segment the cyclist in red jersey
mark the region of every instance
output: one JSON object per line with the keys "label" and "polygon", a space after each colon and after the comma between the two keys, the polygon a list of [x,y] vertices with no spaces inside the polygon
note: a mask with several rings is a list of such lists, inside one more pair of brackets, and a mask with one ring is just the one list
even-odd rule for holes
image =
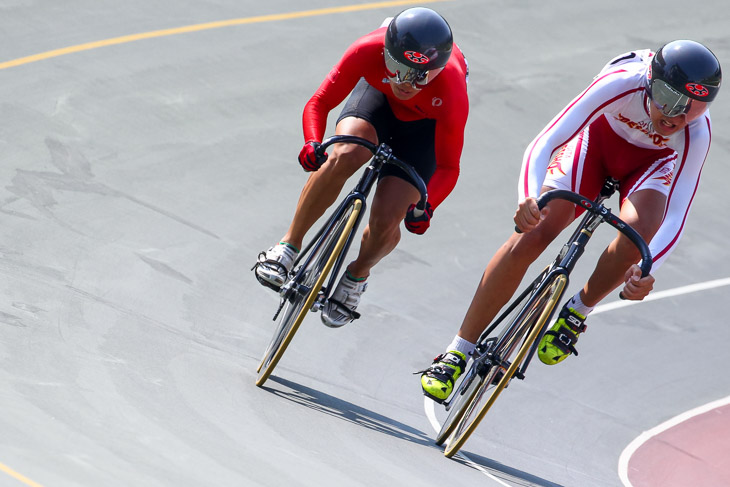
{"label": "cyclist in red jersey", "polygon": [[322,312],[322,320],[326,326],[338,327],[350,322],[366,287],[371,268],[395,248],[400,239],[400,221],[411,233],[422,234],[428,229],[434,212],[454,188],[457,180],[469,105],[466,88],[468,72],[465,58],[453,41],[451,29],[443,17],[431,9],[418,7],[405,10],[394,17],[388,24],[360,38],[349,47],[305,106],[303,116],[304,145],[299,155],[299,161],[304,170],[312,172],[301,193],[292,222],[280,242],[266,252],[263,262],[256,266],[256,276],[262,284],[276,289],[282,285],[302,245],[305,234],[317,220],[335,201],[347,179],[371,158],[369,151],[353,144],[336,144],[329,155],[320,158],[315,151],[325,134],[328,113],[350,95],[337,121],[335,134],[355,135],[376,143],[387,143],[398,158],[412,165],[427,184],[429,200],[426,211],[419,215],[413,211],[420,196],[417,189],[400,169],[387,165],[381,172],[357,258],[348,265]]}
{"label": "cyclist in red jersey", "polygon": [[[540,193],[554,188],[571,190],[592,198],[597,196],[606,178],[613,177],[620,182],[620,218],[632,226],[648,242],[653,259],[652,273],[656,271],[679,241],[711,142],[711,124],[708,107],[718,93],[721,82],[721,64],[708,48],[694,41],[678,40],[664,45],[655,53],[648,49],[626,52],[607,63],[590,85],[553,118],[528,146],[524,154],[518,190],[520,202],[514,220],[522,234],[514,233],[496,253],[488,264],[457,335],[447,348],[421,376],[423,393],[439,402],[448,398],[480,335],[514,293],[529,266],[561,231],[578,216],[574,204],[564,201],[551,201],[541,213],[535,201]],[[584,287],[564,305],[556,322],[539,343],[538,356],[542,362],[553,366],[576,352],[574,345],[585,328],[585,318],[603,298],[623,284],[622,293],[626,299],[641,300],[652,290],[655,277],[641,278],[638,250],[620,233],[602,254],[593,273]]]}

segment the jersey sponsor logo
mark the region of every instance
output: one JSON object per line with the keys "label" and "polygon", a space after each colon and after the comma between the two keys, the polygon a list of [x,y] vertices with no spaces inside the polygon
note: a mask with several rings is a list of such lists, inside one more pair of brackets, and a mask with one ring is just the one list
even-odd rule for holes
{"label": "jersey sponsor logo", "polygon": [[430,61],[429,57],[419,52],[415,51],[405,51],[403,55],[407,59],[412,62],[418,64],[424,64]]}
{"label": "jersey sponsor logo", "polygon": [[709,95],[709,91],[706,87],[701,84],[697,83],[687,83],[685,86],[686,89],[695,96],[704,97]]}
{"label": "jersey sponsor logo", "polygon": [[432,103],[431,103],[433,107],[439,107],[443,105],[443,101],[441,98],[435,97],[432,99]]}
{"label": "jersey sponsor logo", "polygon": [[551,175],[554,175],[556,171],[563,175],[565,175],[565,173],[562,169],[560,162],[557,157],[550,162],[550,163],[547,169],[547,173]]}
{"label": "jersey sponsor logo", "polygon": [[[556,156],[552,158],[549,164],[547,169],[547,173],[554,176],[556,171],[563,175],[567,174],[562,170],[562,162],[566,156],[566,152],[568,145],[564,145],[561,149]],[[567,157],[571,157],[569,154]]]}
{"label": "jersey sponsor logo", "polygon": [[654,179],[659,180],[664,182],[661,183],[665,186],[671,186],[673,178],[673,173],[671,172],[667,174],[662,176],[655,177]]}
{"label": "jersey sponsor logo", "polygon": [[561,175],[565,175],[566,173],[562,170],[561,161],[556,158],[552,160],[547,169],[547,173],[551,174],[549,175],[554,175],[556,171],[560,173]]}
{"label": "jersey sponsor logo", "polygon": [[614,118],[628,126],[629,128],[637,130],[643,133],[652,140],[653,144],[659,147],[664,147],[669,140],[670,139],[653,132],[653,129],[650,129],[651,123],[649,122],[635,122],[620,113],[614,117]]}

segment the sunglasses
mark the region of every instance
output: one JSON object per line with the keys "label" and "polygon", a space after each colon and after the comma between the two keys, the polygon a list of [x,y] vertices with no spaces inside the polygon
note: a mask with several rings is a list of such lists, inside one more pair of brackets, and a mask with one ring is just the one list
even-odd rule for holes
{"label": "sunglasses", "polygon": [[410,83],[414,89],[421,89],[431,81],[444,68],[440,68],[433,70],[420,70],[409,66],[393,58],[386,49],[384,55],[386,70],[386,74],[388,78],[398,84]]}
{"label": "sunglasses", "polygon": [[660,79],[652,79],[650,87],[650,96],[655,107],[660,110],[662,114],[668,117],[675,117],[684,114],[689,122],[701,116],[707,109],[710,103],[699,101],[677,91],[664,81]]}

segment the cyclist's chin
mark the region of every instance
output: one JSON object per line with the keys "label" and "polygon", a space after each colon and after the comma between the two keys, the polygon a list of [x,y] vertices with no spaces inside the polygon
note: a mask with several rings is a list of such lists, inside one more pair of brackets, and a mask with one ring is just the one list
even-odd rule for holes
{"label": "cyclist's chin", "polygon": [[391,82],[390,84],[394,95],[399,99],[403,100],[407,100],[412,98],[421,91],[416,89],[409,84],[398,84]]}
{"label": "cyclist's chin", "polygon": [[669,136],[677,132],[682,129],[686,126],[686,122],[683,118],[679,117],[673,118],[660,118],[654,122],[654,131],[663,136]]}

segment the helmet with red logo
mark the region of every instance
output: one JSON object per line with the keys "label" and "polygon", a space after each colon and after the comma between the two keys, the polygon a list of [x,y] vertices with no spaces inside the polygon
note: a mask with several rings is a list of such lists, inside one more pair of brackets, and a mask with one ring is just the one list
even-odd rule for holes
{"label": "helmet with red logo", "polygon": [[387,73],[388,77],[399,83],[425,84],[434,76],[429,76],[429,72],[445,67],[452,52],[453,38],[450,26],[443,17],[433,10],[421,6],[404,10],[393,18],[386,30],[384,55]]}
{"label": "helmet with red logo", "polygon": [[703,113],[716,96],[720,88],[722,75],[719,61],[709,49],[700,43],[689,40],[677,40],[663,45],[656,53],[652,59],[649,92],[650,97],[666,116],[672,117],[687,113],[688,118],[695,118]]}

